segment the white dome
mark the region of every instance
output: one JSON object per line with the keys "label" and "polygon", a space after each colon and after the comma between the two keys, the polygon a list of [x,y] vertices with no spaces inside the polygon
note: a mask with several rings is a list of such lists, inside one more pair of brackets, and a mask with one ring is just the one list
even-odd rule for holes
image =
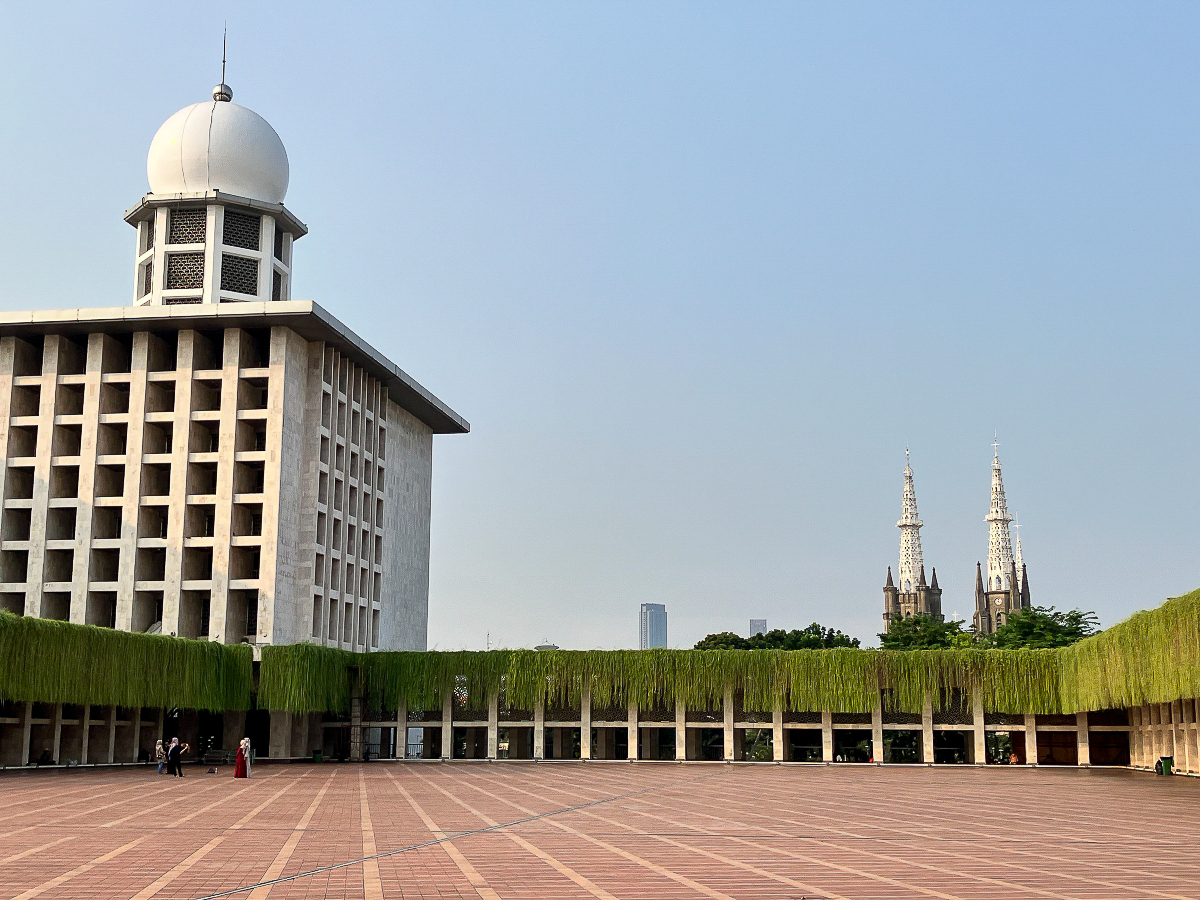
{"label": "white dome", "polygon": [[153,138],[147,158],[147,172],[150,191],[155,194],[198,193],[213,190],[270,203],[283,203],[289,180],[289,163],[283,143],[271,125],[252,110],[228,101],[212,100],[185,107],[167,119]]}

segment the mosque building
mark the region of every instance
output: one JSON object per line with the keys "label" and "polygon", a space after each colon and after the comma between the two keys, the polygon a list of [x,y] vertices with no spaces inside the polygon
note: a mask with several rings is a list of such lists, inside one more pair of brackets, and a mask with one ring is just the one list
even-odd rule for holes
{"label": "mosque building", "polygon": [[295,244],[308,229],[284,204],[289,181],[289,158],[275,130],[221,84],[206,101],[188,106],[168,118],[151,141],[147,164],[149,191],[124,217],[136,232],[132,306],[0,314],[0,487],[3,542],[0,552],[0,608],[22,615],[259,646],[305,641],[357,651],[426,649],[433,434],[466,433],[467,422],[319,305],[291,299]]}
{"label": "mosque building", "polygon": [[[989,548],[986,581],[981,564],[977,563],[975,609],[973,624],[976,634],[990,634],[1004,624],[1012,613],[1031,607],[1026,567],[1022,559],[1019,533],[1014,544],[1010,528],[1013,518],[1008,512],[999,457],[996,449],[992,465],[991,506],[985,520],[989,525]],[[884,633],[888,632],[897,620],[918,615],[944,621],[941,591],[934,568],[930,581],[926,583],[920,534],[923,523],[918,516],[913,474],[906,450],[901,520],[897,523],[901,536],[897,583],[889,566],[884,591]]]}

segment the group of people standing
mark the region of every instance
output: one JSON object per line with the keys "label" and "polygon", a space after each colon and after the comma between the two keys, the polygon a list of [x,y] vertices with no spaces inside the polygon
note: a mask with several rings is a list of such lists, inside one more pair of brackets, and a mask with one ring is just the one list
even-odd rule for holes
{"label": "group of people standing", "polygon": [[[178,737],[173,737],[166,746],[162,740],[156,741],[155,756],[158,766],[158,775],[166,774],[183,777],[182,764],[182,756],[190,750],[190,746],[180,741]],[[252,759],[250,738],[246,737],[239,742],[234,769],[234,778],[248,778],[250,774]]]}
{"label": "group of people standing", "polygon": [[158,766],[158,775],[164,774],[164,768],[167,775],[175,775],[183,778],[182,765],[182,756],[191,748],[188,744],[180,742],[179,737],[174,737],[165,748],[162,740],[156,741],[155,755]]}

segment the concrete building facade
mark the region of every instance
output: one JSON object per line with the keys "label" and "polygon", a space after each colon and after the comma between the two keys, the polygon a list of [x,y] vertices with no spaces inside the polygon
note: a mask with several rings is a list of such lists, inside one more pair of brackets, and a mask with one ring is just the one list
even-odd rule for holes
{"label": "concrete building facade", "polygon": [[133,307],[0,314],[0,608],[23,615],[258,646],[309,641],[358,651],[426,648],[432,435],[469,431],[467,423],[317,304],[290,300],[293,241],[308,231],[283,205],[289,175],[286,151],[272,127],[254,113],[231,102],[232,91],[220,84],[210,101],[188,107],[168,119],[153,140],[147,166],[151,190],[125,217],[137,230]]}

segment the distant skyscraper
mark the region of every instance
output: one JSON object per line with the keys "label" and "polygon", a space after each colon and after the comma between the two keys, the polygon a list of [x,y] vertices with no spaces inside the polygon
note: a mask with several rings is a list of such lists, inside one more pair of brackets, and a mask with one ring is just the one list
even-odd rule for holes
{"label": "distant skyscraper", "polygon": [[640,649],[667,648],[667,614],[665,605],[661,604],[646,603],[641,605],[640,612]]}
{"label": "distant skyscraper", "polygon": [[750,636],[752,637],[758,634],[764,634],[767,630],[767,619],[750,619]]}

